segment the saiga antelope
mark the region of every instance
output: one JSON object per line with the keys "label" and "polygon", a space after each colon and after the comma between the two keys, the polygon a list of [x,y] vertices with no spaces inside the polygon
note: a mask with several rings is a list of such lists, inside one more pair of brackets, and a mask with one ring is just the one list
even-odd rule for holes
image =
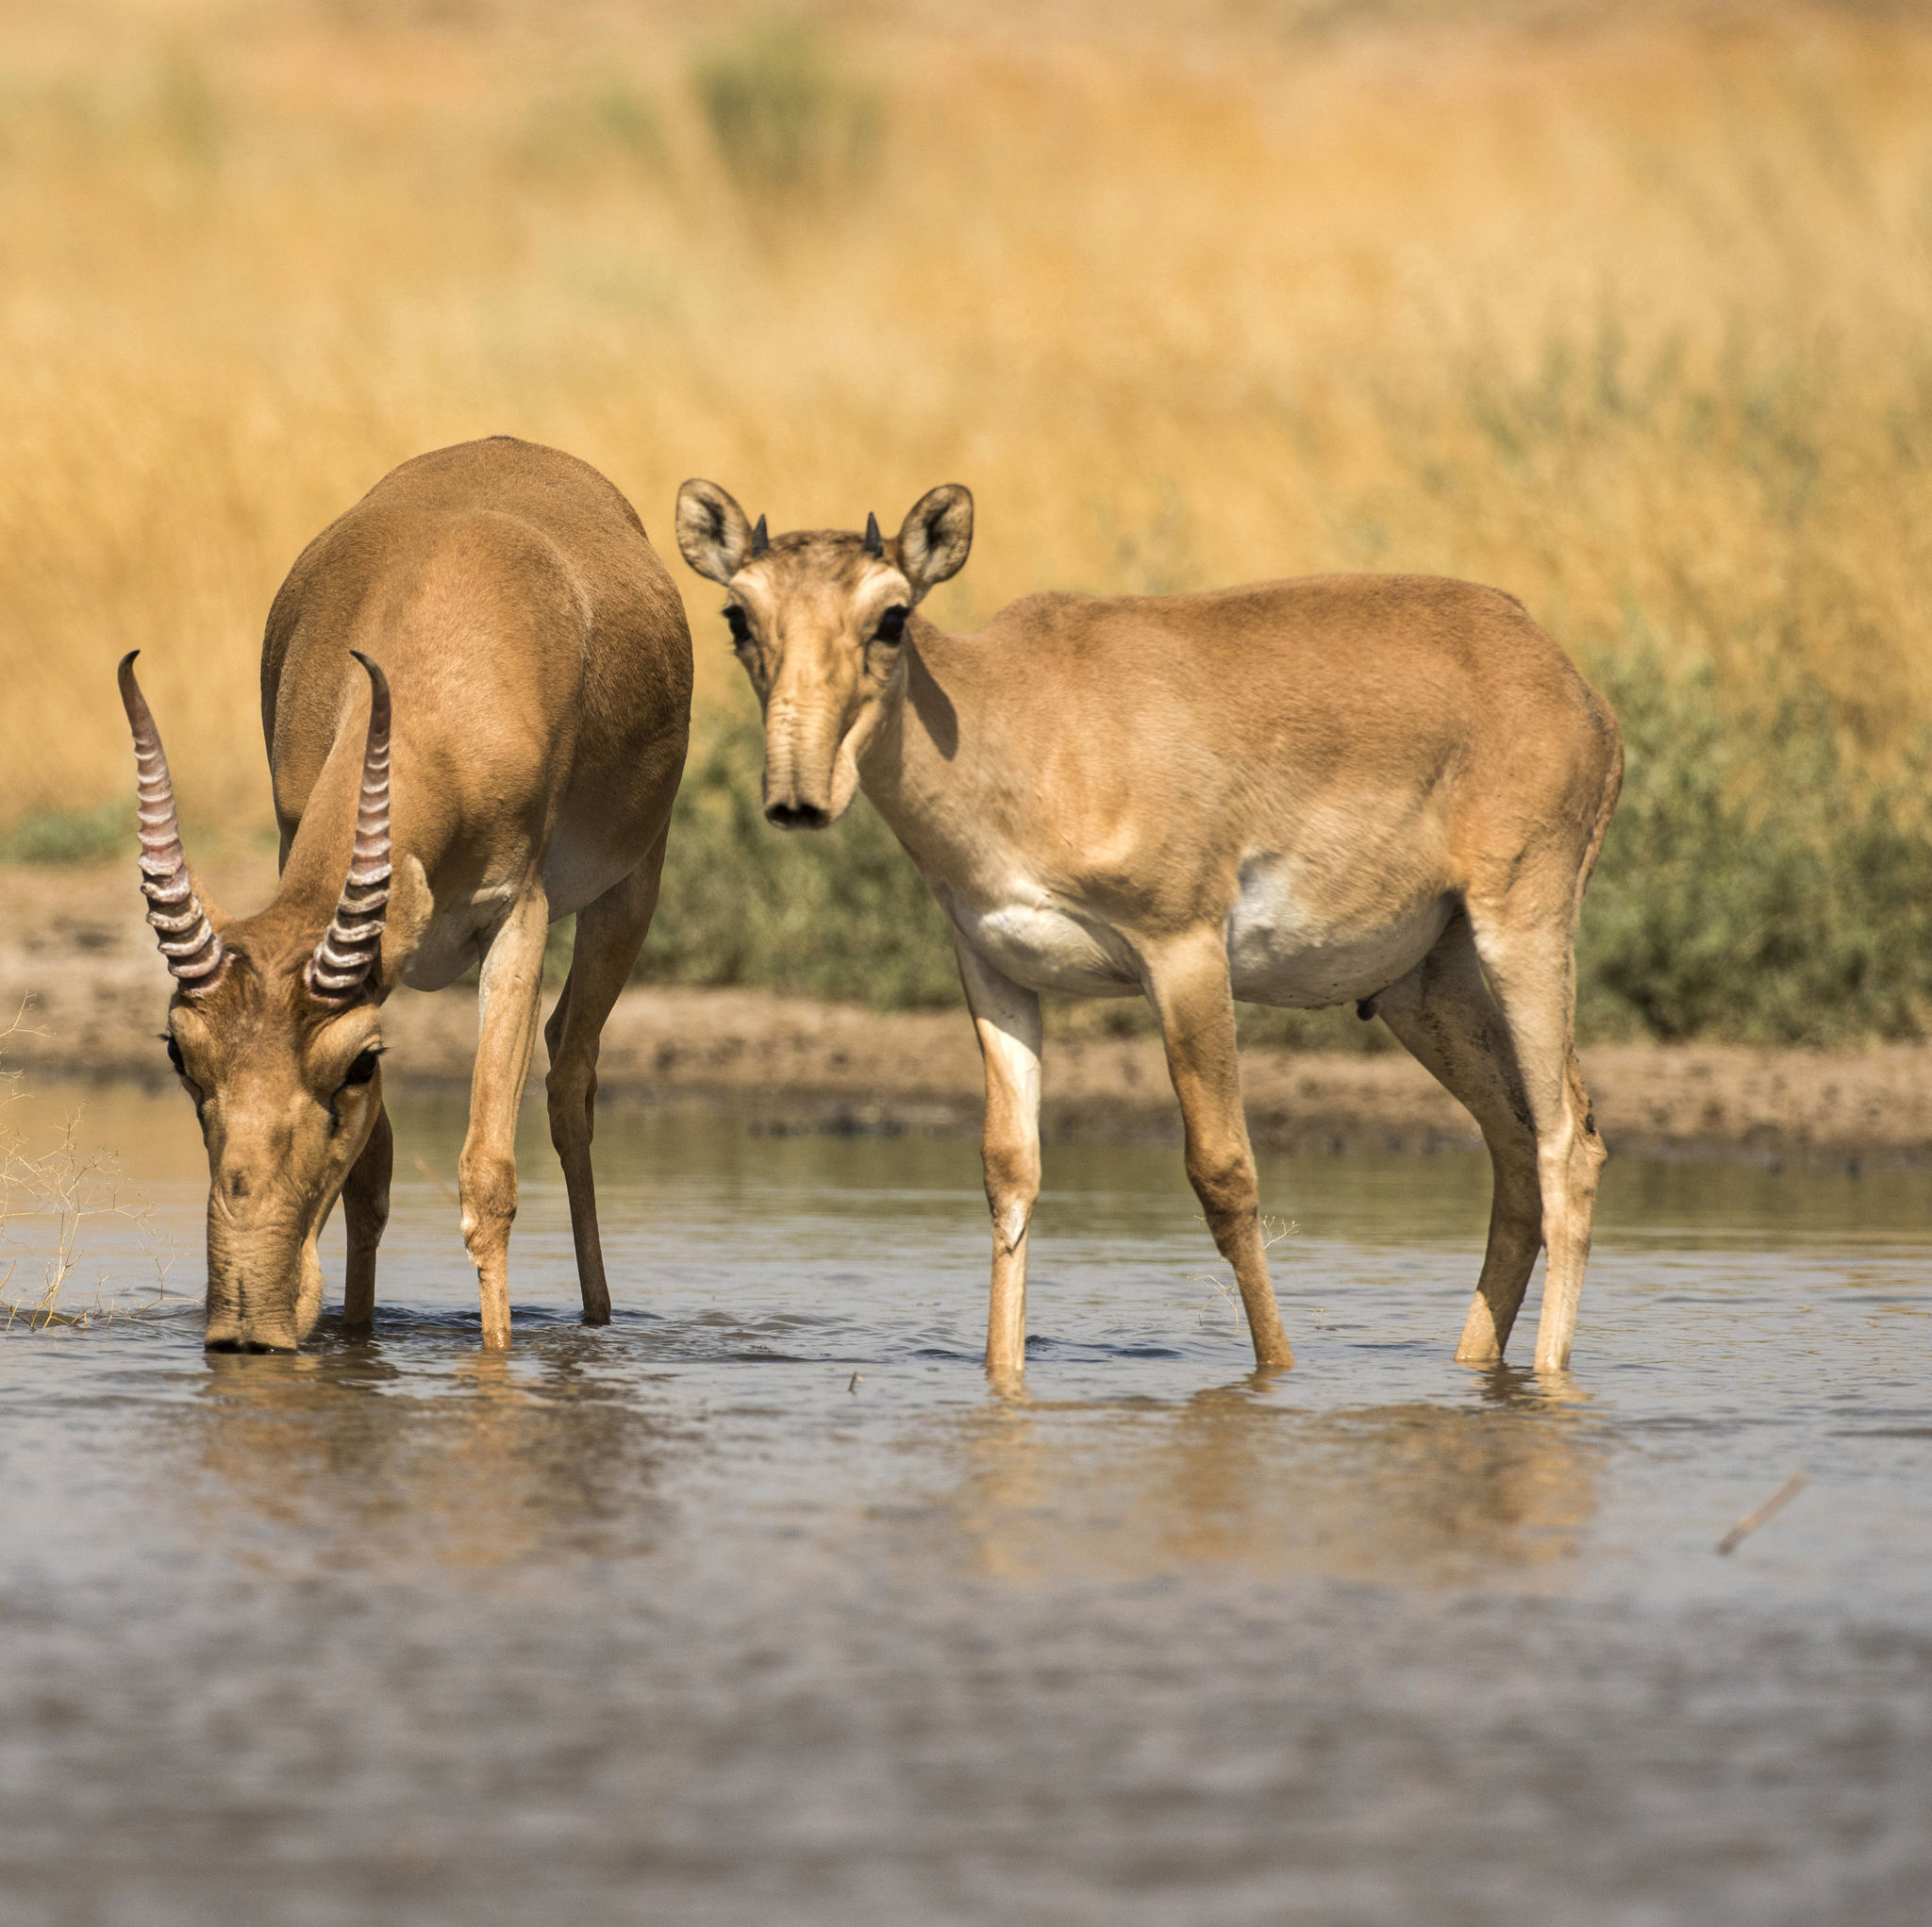
{"label": "saiga antelope", "polygon": [[479,1276],[484,1346],[508,1346],[508,1244],[517,1199],[513,1135],[536,1032],[548,923],[576,912],[575,955],[547,1031],[551,1132],[565,1172],[586,1321],[609,1318],[590,1154],[599,1032],[642,946],[658,896],[668,819],[685,757],[692,669],[682,604],[631,507],[594,469],[553,450],[501,437],[432,453],[400,466],[306,548],[273,603],[262,645],[262,711],[281,845],[281,882],[268,908],[232,921],[200,892],[184,856],[166,760],[127,656],[118,673],[139,759],[142,889],[176,987],[168,1013],[167,1053],[195,1105],[209,1156],[207,1348],[218,1352],[291,1351],[315,1324],[324,1287],[315,1241],[340,1193],[348,1226],[344,1328],[370,1325],[393,1147],[381,1088],[382,1004],[398,983],[437,989],[480,961],[479,1026],[468,1129],[458,1166],[463,1238]]}
{"label": "saiga antelope", "polygon": [[987,1073],[984,1163],[994,1245],[986,1367],[1003,1380],[1024,1370],[1026,1240],[1040,1179],[1041,991],[1147,997],[1158,1017],[1185,1129],[1187,1169],[1218,1248],[1236,1272],[1258,1365],[1291,1364],[1259,1235],[1256,1176],[1241,1098],[1233,999],[1303,1008],[1354,1003],[1383,1021],[1477,1120],[1493,1160],[1494,1194],[1486,1256],[1456,1356],[1475,1365],[1500,1358],[1540,1250],[1549,1251],[1535,1364],[1560,1370],[1572,1348],[1603,1151],[1574,1054],[1574,936],[1583,892],[1621,786],[1622,748],[1613,716],[1515,599],[1490,588],[1424,576],[1329,575],[1164,598],[1030,595],[970,636],[947,634],[915,612],[922,597],[962,567],[972,542],[973,499],[958,485],[930,490],[887,543],[877,529],[767,534],[716,484],[691,479],[677,498],[677,540],[691,568],[727,588],[724,614],[765,715],[764,814],[788,829],[836,822],[860,785],[914,859],[948,917]]}

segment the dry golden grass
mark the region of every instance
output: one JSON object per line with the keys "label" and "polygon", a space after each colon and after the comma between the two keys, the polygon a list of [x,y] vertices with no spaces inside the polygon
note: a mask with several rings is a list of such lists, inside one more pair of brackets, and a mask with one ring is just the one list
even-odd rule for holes
{"label": "dry golden grass", "polygon": [[[1355,6],[825,8],[817,16],[844,66],[822,178],[747,191],[715,147],[692,76],[709,52],[757,31],[756,14],[641,6],[393,8],[105,0],[51,9],[4,0],[0,26],[0,829],[40,808],[83,809],[132,787],[111,664],[138,645],[192,822],[253,826],[268,820],[255,667],[268,599],[302,542],[397,460],[434,444],[501,430],[559,443],[609,473],[662,540],[678,481],[711,474],[780,526],[895,519],[932,482],[965,480],[980,505],[974,564],[935,601],[940,620],[968,624],[1031,587],[1180,588],[1327,568],[1433,569],[1503,583],[1587,656],[1644,633],[1742,691],[1800,664],[1836,697],[1852,740],[1882,762],[1932,715],[1932,31],[1922,17],[1790,8]],[[725,683],[715,592],[673,562],[691,597],[703,692]]]}

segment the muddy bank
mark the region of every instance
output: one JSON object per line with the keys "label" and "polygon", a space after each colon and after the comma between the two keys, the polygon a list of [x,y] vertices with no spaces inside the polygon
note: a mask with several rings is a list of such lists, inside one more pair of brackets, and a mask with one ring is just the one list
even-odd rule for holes
{"label": "muddy bank", "polygon": [[[599,1076],[607,1102],[708,1102],[741,1113],[753,1128],[775,1131],[976,1131],[981,1112],[981,1066],[970,1024],[959,1011],[885,1014],[759,991],[634,988],[622,998],[607,1030]],[[1757,1161],[1932,1168],[1932,1047],[1886,1045],[1841,1054],[1707,1046],[1609,1045],[1584,1053],[1598,1120],[1613,1149],[1628,1155],[1746,1157]],[[30,996],[29,1034],[8,1040],[6,1060],[39,1074],[162,1084],[169,1077],[158,1033],[169,985],[143,922],[133,876],[107,870],[62,872],[22,868],[0,872],[13,914],[0,939],[0,1022]],[[1365,1057],[1254,1049],[1242,1056],[1250,1125],[1257,1144],[1279,1150],[1432,1149],[1478,1143],[1468,1115],[1403,1053]],[[1052,1138],[1177,1138],[1178,1121],[1157,1038],[1065,1038],[1049,1042],[1044,1073],[1044,1128]],[[465,1088],[475,1036],[475,994],[460,987],[431,996],[401,990],[387,1006],[388,1077],[403,1089]],[[264,858],[225,867],[208,879],[221,901],[242,913],[273,891],[274,866]]]}

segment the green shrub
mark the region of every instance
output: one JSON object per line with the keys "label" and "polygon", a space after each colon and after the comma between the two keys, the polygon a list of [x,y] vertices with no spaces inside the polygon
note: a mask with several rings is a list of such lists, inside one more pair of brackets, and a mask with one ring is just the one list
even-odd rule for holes
{"label": "green shrub", "polygon": [[521,158],[532,170],[555,176],[588,173],[608,161],[655,177],[669,172],[669,157],[658,115],[648,99],[625,81],[612,78],[591,91],[556,93],[538,102],[526,115],[519,145]]}
{"label": "green shrub", "polygon": [[25,819],[0,843],[0,860],[53,866],[89,863],[132,856],[137,850],[132,806],[125,800],[113,800],[90,811],[40,813]]}
{"label": "green shrub", "polygon": [[1932,801],[1922,758],[1895,784],[1864,782],[1847,764],[1838,720],[1822,692],[1797,680],[1751,715],[1720,706],[1706,670],[1671,671],[1654,647],[1641,647],[1597,668],[1592,678],[1618,713],[1626,739],[1626,783],[1585,907],[1579,948],[1579,1021],[1585,1035],[1727,1038],[1750,1042],[1831,1044],[1865,1038],[1918,1038],[1932,1028]]}
{"label": "green shrub", "polygon": [[173,49],[159,64],[155,76],[155,112],[166,138],[182,158],[200,168],[213,168],[222,158],[229,139],[228,118],[194,49],[183,46]]}
{"label": "green shrub", "polygon": [[653,980],[715,986],[763,985],[888,1008],[954,1004],[961,994],[947,925],[912,862],[862,796],[831,830],[808,834],[779,832],[766,823],[761,813],[762,727],[748,692],[740,690],[731,706],[704,720],[675,807],[659,906],[639,970]]}
{"label": "green shrub", "polygon": [[860,176],[874,158],[883,120],[877,96],[840,73],[828,44],[808,24],[775,20],[754,29],[733,44],[717,49],[695,64],[692,83],[722,161],[736,184],[748,193],[824,190]]}

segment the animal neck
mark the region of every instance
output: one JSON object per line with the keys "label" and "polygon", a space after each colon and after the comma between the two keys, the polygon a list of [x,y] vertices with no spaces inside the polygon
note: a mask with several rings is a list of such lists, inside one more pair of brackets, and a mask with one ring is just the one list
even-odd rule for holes
{"label": "animal neck", "polygon": [[276,901],[294,910],[312,911],[326,920],[342,887],[354,843],[355,814],[361,774],[360,746],[346,728],[337,740],[313,789],[306,801],[296,832],[284,857]]}
{"label": "animal neck", "polygon": [[954,672],[963,641],[915,614],[907,623],[904,669],[887,698],[881,722],[858,761],[862,789],[894,832],[915,856],[924,857],[940,827],[957,812],[961,781],[959,690]]}
{"label": "animal neck", "polygon": [[[353,718],[344,723],[304,806],[298,827],[286,854],[275,900],[253,922],[258,926],[273,924],[275,938],[306,958],[336,913],[351,865],[363,766],[364,732]],[[416,946],[425,918],[415,902],[419,865],[410,858],[408,822],[403,810],[391,810],[391,884],[382,947],[382,985],[388,988],[400,976]],[[398,761],[399,743],[391,742],[391,758]]]}

